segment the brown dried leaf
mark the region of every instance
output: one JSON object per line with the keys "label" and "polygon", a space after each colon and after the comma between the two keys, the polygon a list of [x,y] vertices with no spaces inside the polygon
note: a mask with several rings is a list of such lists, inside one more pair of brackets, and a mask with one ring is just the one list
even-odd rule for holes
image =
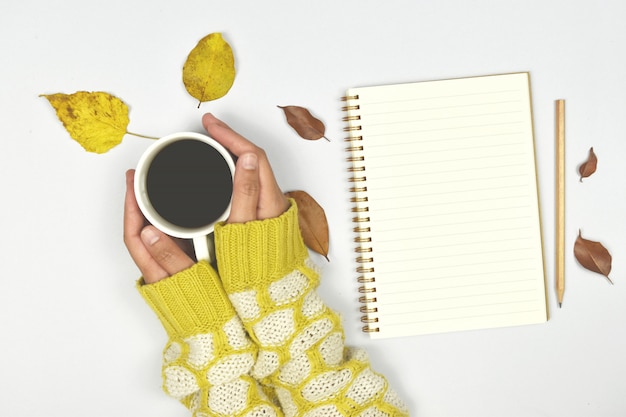
{"label": "brown dried leaf", "polygon": [[609,277],[612,265],[612,257],[606,248],[600,243],[582,238],[580,230],[574,246],[574,254],[578,262],[585,268],[589,270],[600,274],[606,277],[612,285],[613,283]]}
{"label": "brown dried leaf", "polygon": [[588,177],[593,174],[596,170],[597,166],[597,157],[594,152],[591,146],[589,153],[587,161],[580,165],[579,170],[580,176],[580,182],[582,182],[582,179]]}
{"label": "brown dried leaf", "polygon": [[329,141],[329,139],[325,137],[325,126],[322,121],[316,118],[305,108],[297,106],[277,106],[284,111],[288,123],[298,134],[301,138],[309,140],[317,140],[323,138]]}
{"label": "brown dried leaf", "polygon": [[324,210],[309,194],[304,191],[297,190],[284,193],[289,198],[293,198],[297,204],[298,210],[298,218],[301,231],[304,242],[310,249],[322,255],[328,260],[329,238],[328,224]]}

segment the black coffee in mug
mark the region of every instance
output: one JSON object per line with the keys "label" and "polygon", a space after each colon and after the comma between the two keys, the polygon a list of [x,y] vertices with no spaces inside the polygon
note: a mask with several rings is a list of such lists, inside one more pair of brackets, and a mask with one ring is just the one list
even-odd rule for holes
{"label": "black coffee in mug", "polygon": [[185,228],[200,228],[213,223],[222,216],[230,204],[233,188],[233,181],[231,171],[228,164],[220,152],[208,144],[194,139],[184,139],[175,141],[161,149],[151,162],[146,177],[146,190],[148,199],[155,210],[162,218],[177,226]]}

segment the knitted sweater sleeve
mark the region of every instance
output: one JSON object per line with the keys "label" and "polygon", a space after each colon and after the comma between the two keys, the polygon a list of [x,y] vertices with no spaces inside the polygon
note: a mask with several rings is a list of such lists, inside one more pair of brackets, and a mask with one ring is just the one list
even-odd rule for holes
{"label": "knitted sweater sleeve", "polygon": [[231,416],[262,417],[282,416],[280,409],[270,401],[258,383],[250,374],[257,355],[257,347],[251,342],[225,293],[216,273],[207,262],[200,262],[192,267],[162,281],[147,285],[141,279],[138,283],[138,290],[157,315],[169,336],[169,340],[164,350],[162,367],[163,389],[169,395],[181,401],[196,417],[219,416]]}
{"label": "knitted sweater sleeve", "polygon": [[218,225],[215,233],[218,264],[221,279],[227,293],[251,338],[259,348],[258,357],[251,375],[274,391],[286,416],[409,416],[406,407],[390,387],[384,377],[372,370],[363,350],[344,348],[344,335],[338,315],[323,303],[316,291],[319,281],[317,270],[310,260],[299,230],[296,204],[292,200],[290,209],[278,218],[241,224]]}

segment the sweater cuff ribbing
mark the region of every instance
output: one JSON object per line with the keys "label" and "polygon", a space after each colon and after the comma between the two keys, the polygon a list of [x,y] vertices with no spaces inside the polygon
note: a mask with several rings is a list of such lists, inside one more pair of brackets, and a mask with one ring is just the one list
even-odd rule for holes
{"label": "sweater cuff ribbing", "polygon": [[191,267],[172,276],[152,284],[145,284],[142,278],[137,283],[137,288],[142,296],[158,316],[169,336],[184,337],[213,330],[220,327],[234,316],[235,312],[221,284],[218,275],[209,264],[203,261],[198,263]]}
{"label": "sweater cuff ribbing", "polygon": [[229,294],[260,286],[265,286],[289,273],[303,265],[308,256],[308,251],[302,240],[298,222],[298,210],[294,201],[290,200],[291,206],[287,211],[278,217],[270,219],[253,221],[241,224],[218,224],[215,229],[215,242],[219,273],[225,289]]}

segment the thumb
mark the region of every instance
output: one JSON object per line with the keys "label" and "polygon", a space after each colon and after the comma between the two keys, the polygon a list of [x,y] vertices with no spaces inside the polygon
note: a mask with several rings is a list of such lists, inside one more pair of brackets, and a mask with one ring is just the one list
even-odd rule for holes
{"label": "thumb", "polygon": [[160,231],[152,225],[147,225],[141,232],[141,239],[149,253],[160,269],[150,274],[144,274],[144,280],[148,283],[152,283],[160,280],[193,266],[194,262],[176,243],[171,237]]}
{"label": "thumb", "polygon": [[260,185],[258,163],[258,156],[254,153],[245,153],[239,157],[236,167],[233,185],[233,193],[231,210],[227,223],[242,223],[257,219],[257,209],[259,201],[260,189]]}

